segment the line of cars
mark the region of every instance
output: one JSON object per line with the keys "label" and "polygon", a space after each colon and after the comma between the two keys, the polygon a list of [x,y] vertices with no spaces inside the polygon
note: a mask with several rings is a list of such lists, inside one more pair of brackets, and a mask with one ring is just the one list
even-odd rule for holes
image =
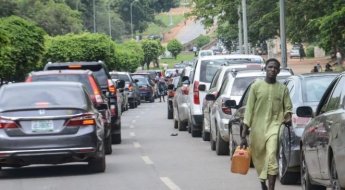
{"label": "line of cars", "polygon": [[[345,156],[344,145],[345,121],[344,117],[345,101],[345,92],[344,88],[345,74],[333,73],[319,73],[296,75],[289,69],[281,69],[277,81],[284,83],[288,88],[293,105],[292,126],[288,127],[282,126],[282,131],[279,140],[278,162],[279,170],[279,179],[282,184],[293,184],[301,182],[303,189],[311,190],[329,187],[333,189],[345,189],[345,168],[342,162]],[[203,141],[210,141],[211,150],[215,150],[217,155],[232,155],[241,141],[240,135],[243,127],[243,120],[248,93],[251,85],[254,81],[263,79],[266,75],[261,66],[264,60],[251,62],[250,60],[260,60],[259,56],[256,58],[246,55],[241,55],[243,60],[245,56],[249,57],[244,61],[235,60],[236,54],[227,56],[211,56],[199,58],[192,67],[185,68],[177,79],[177,85],[169,88],[174,90],[173,105],[173,111],[174,127],[179,130],[188,130],[193,137],[202,136]]]}
{"label": "line of cars", "polygon": [[[0,170],[4,167],[21,167],[33,164],[57,164],[73,162],[87,162],[91,172],[104,172],[106,168],[106,154],[112,154],[112,144],[121,144],[121,114],[129,107],[133,108],[140,104],[141,98],[137,80],[129,77],[130,81],[116,76],[114,72],[109,73],[107,66],[102,62],[62,62],[60,63],[50,63],[46,64],[43,71],[30,72],[24,82],[4,85],[0,88]],[[133,89],[137,87],[136,96]]]}

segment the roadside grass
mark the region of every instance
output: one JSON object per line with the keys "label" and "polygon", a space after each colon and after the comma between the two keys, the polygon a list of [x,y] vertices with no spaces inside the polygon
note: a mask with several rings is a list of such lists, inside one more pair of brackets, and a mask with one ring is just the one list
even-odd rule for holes
{"label": "roadside grass", "polygon": [[180,61],[192,61],[195,56],[194,57],[194,52],[181,52],[177,57],[176,59],[172,58],[161,58],[160,61],[160,67],[162,67],[162,64],[168,64],[168,68],[173,68],[174,65],[180,63],[182,62]]}
{"label": "roadside grass", "polygon": [[168,25],[170,24],[170,15],[162,13],[155,16],[156,21],[157,20],[161,20],[164,25],[165,26],[160,26],[156,24],[152,23],[148,25],[150,26],[143,32],[143,35],[157,34],[161,34],[167,32],[172,28],[176,26],[176,25],[180,23],[185,19],[184,15],[172,15],[172,19],[173,23],[172,25]]}

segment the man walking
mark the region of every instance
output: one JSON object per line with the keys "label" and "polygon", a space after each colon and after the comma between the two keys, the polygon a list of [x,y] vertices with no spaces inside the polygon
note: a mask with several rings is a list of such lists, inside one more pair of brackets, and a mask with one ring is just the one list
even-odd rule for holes
{"label": "man walking", "polygon": [[274,59],[268,59],[265,66],[266,76],[264,80],[258,80],[251,86],[244,116],[244,127],[241,136],[242,140],[241,145],[247,147],[246,135],[248,134],[248,129],[251,129],[249,137],[250,141],[250,147],[253,163],[258,173],[261,184],[263,190],[267,190],[266,181],[268,179],[269,190],[274,190],[276,178],[278,171],[277,157],[278,133],[282,123],[291,121],[292,104],[289,96],[289,92],[285,85],[277,82],[276,78],[280,70],[280,64],[278,60]]}

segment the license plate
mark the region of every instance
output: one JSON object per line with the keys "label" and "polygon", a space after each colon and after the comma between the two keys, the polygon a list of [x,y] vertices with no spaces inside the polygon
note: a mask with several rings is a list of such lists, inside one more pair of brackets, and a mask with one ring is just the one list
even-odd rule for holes
{"label": "license plate", "polygon": [[33,132],[49,132],[54,130],[54,124],[52,120],[39,120],[37,121],[32,121],[31,124],[31,128]]}

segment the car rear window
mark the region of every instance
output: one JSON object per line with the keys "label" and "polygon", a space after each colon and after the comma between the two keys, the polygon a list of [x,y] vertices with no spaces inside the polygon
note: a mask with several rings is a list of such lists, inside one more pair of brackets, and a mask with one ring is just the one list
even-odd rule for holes
{"label": "car rear window", "polygon": [[93,91],[90,82],[88,78],[88,75],[84,74],[85,75],[69,74],[55,74],[57,75],[52,74],[50,75],[34,75],[32,76],[32,80],[33,82],[42,81],[64,81],[79,82],[83,84],[86,88],[89,94],[93,94]]}
{"label": "car rear window", "polygon": [[[47,86],[49,85],[41,86],[35,86],[29,85],[27,86],[23,86],[7,87],[0,96],[0,108],[3,110],[21,109],[30,108],[49,108],[74,107],[78,108],[86,106],[86,101],[84,92],[79,88],[74,87],[76,86]],[[25,95],[25,98],[22,96]]]}
{"label": "car rear window", "polygon": [[202,62],[201,60],[200,71],[200,80],[201,82],[205,82],[209,83],[212,81],[213,77],[217,71],[222,65],[226,64],[226,60],[203,60]]}
{"label": "car rear window", "polygon": [[324,93],[329,85],[335,77],[336,76],[324,76],[322,77],[306,77],[305,80],[303,80],[304,85],[303,83],[304,88],[302,88],[303,96],[303,100],[306,102],[319,102],[321,99]]}
{"label": "car rear window", "polygon": [[251,83],[257,78],[259,77],[244,77],[242,78],[235,78],[232,89],[231,90],[231,95],[234,96],[242,96],[246,89],[250,84]]}
{"label": "car rear window", "polygon": [[137,84],[140,86],[149,84],[148,83],[148,79],[143,77],[136,77],[134,78],[138,80]]}
{"label": "car rear window", "polygon": [[128,75],[124,74],[111,74],[111,78],[114,79],[123,80],[127,82],[130,82],[130,79]]}

